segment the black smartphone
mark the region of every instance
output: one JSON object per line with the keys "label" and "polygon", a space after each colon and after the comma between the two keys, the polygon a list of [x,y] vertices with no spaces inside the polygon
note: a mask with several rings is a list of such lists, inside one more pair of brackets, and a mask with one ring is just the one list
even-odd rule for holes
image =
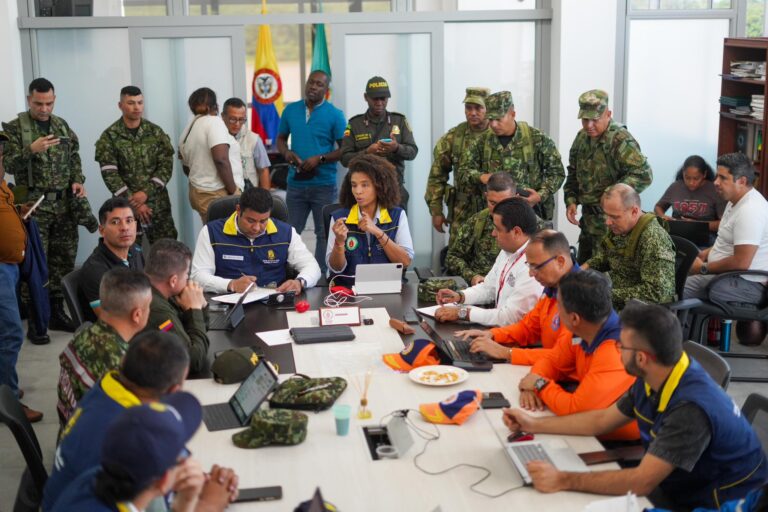
{"label": "black smartphone", "polygon": [[482,408],[487,409],[491,409],[506,408],[510,407],[510,402],[506,399],[502,393],[498,392],[489,392],[487,393],[483,393],[483,398],[481,404]]}
{"label": "black smartphone", "polygon": [[412,310],[408,309],[404,311],[404,321],[409,324],[416,324],[420,323],[420,321],[418,315]]}
{"label": "black smartphone", "polygon": [[517,191],[517,195],[521,197],[526,198],[530,196],[530,192],[528,190],[522,189],[518,189]]}
{"label": "black smartphone", "polygon": [[238,498],[237,498],[234,503],[254,501],[268,501],[277,500],[282,498],[282,486],[271,486],[273,487],[249,488],[239,490]]}
{"label": "black smartphone", "polygon": [[65,145],[70,143],[70,138],[65,136],[61,136],[63,137],[58,137],[59,144]]}

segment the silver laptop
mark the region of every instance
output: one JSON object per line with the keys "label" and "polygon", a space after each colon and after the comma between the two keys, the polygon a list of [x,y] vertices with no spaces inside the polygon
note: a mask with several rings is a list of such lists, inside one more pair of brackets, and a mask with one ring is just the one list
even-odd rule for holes
{"label": "silver laptop", "polygon": [[485,409],[481,409],[483,414],[503,448],[505,454],[515,469],[520,475],[525,485],[532,486],[532,480],[527,470],[527,463],[533,460],[541,460],[551,463],[560,471],[579,472],[585,472],[589,471],[587,466],[566,441],[557,439],[545,441],[528,441],[508,442],[501,437],[491,421]]}
{"label": "silver laptop", "polygon": [[385,263],[381,264],[357,264],[355,272],[355,283],[352,290],[358,295],[393,294],[399,294],[402,289],[403,265],[400,263]]}

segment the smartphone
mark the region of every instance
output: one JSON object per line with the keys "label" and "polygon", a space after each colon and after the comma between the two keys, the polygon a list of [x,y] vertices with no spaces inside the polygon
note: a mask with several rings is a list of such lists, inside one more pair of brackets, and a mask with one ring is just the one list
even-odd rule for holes
{"label": "smartphone", "polygon": [[238,498],[237,498],[234,503],[256,501],[268,501],[277,500],[282,498],[282,486],[271,486],[273,487],[249,488],[239,490]]}
{"label": "smartphone", "polygon": [[483,398],[481,403],[481,407],[485,409],[491,409],[506,408],[510,407],[510,402],[506,399],[502,393],[498,392],[490,392],[488,393],[483,393]]}
{"label": "smartphone", "polygon": [[530,196],[530,192],[528,190],[522,189],[518,189],[517,191],[517,195],[520,197],[526,198]]}
{"label": "smartphone", "polygon": [[64,145],[66,145],[70,143],[70,138],[65,136],[61,136],[63,137],[58,137],[59,144]]}
{"label": "smartphone", "polygon": [[533,433],[523,432],[525,431],[520,431],[515,433],[510,434],[507,438],[507,442],[512,442],[529,441],[534,440],[535,436]]}
{"label": "smartphone", "polygon": [[392,141],[392,139],[390,138],[383,138],[379,140],[381,141],[379,142],[391,143]]}
{"label": "smartphone", "polygon": [[406,310],[405,312],[404,310],[404,321],[409,324],[417,324],[420,322],[419,318],[414,311],[410,310]]}

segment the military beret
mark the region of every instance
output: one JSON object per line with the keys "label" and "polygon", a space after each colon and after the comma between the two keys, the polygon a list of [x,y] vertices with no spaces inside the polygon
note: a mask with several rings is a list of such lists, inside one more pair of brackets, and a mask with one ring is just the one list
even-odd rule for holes
{"label": "military beret", "polygon": [[501,91],[490,95],[485,99],[486,113],[486,118],[490,120],[500,119],[505,116],[509,109],[514,106],[511,92],[507,91]]}
{"label": "military beret", "polygon": [[478,87],[467,87],[466,90],[466,95],[462,103],[467,103],[476,104],[485,107],[485,101],[486,97],[490,94],[490,90],[486,88]]}
{"label": "military beret", "polygon": [[244,381],[251,373],[254,367],[258,364],[259,357],[250,347],[241,347],[226,350],[217,356],[211,367],[212,372],[216,381],[223,384],[230,384]]}
{"label": "military beret", "polygon": [[250,425],[246,430],[233,434],[232,438],[235,445],[241,448],[257,448],[270,445],[294,445],[299,444],[305,440],[307,433],[308,416],[302,412],[285,409],[267,409],[254,412]]}
{"label": "military beret", "polygon": [[379,76],[375,76],[368,80],[366,87],[365,93],[368,97],[373,98],[385,97],[389,98],[391,95],[389,87],[387,81],[383,78]]}
{"label": "military beret", "polygon": [[602,90],[595,89],[586,92],[581,95],[578,100],[580,109],[577,117],[580,119],[597,119],[604,113],[608,106],[608,93]]}

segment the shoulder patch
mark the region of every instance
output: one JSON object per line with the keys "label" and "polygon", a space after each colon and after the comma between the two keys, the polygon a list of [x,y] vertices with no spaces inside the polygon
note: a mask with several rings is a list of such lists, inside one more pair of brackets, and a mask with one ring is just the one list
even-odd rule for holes
{"label": "shoulder patch", "polygon": [[166,332],[170,331],[174,326],[173,322],[169,319],[159,325],[159,330]]}

